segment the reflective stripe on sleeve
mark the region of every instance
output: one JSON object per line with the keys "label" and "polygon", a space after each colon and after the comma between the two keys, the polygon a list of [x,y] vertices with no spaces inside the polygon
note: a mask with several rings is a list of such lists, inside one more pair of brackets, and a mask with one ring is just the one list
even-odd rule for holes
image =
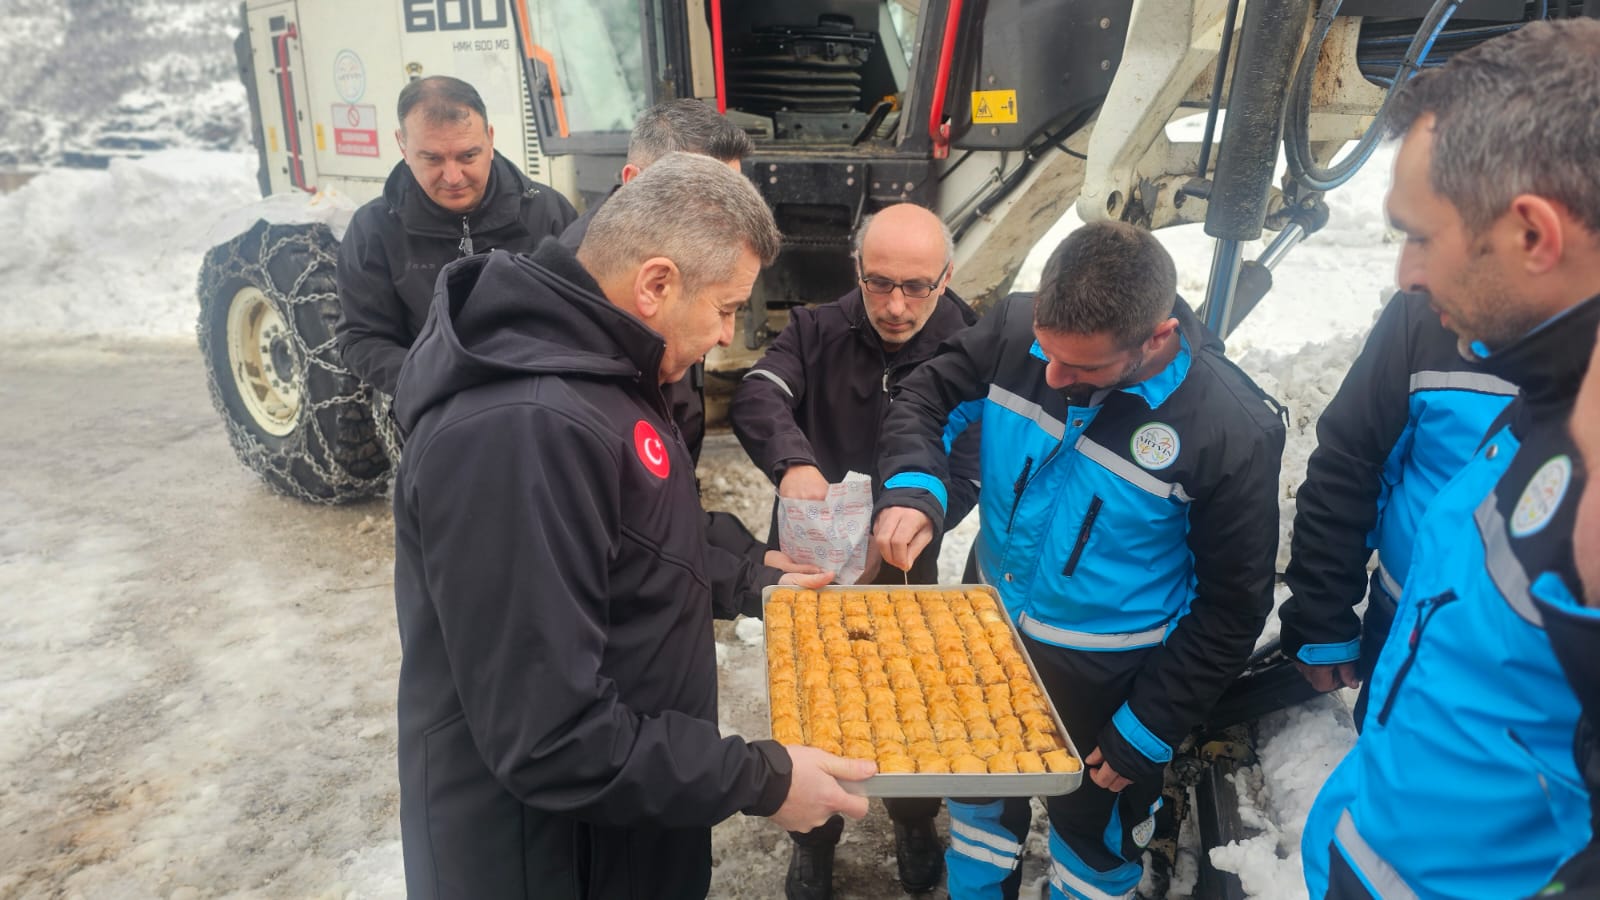
{"label": "reflective stripe on sleeve", "polygon": [[1063,422],[1045,413],[1039,404],[997,385],[991,384],[989,389],[988,400],[1001,407],[1032,421],[1058,442],[1065,435],[1065,426]]}
{"label": "reflective stripe on sleeve", "polygon": [[1486,373],[1458,371],[1451,372],[1437,371],[1418,371],[1410,376],[1409,386],[1412,393],[1427,390],[1457,390],[1503,396],[1515,396],[1518,392],[1516,386],[1505,380]]}
{"label": "reflective stripe on sleeve", "polygon": [[757,368],[753,368],[748,371],[744,377],[745,380],[755,377],[759,377],[769,380],[775,384],[787,395],[792,399],[795,396],[792,390],[781,377],[770,371]]}
{"label": "reflective stripe on sleeve", "polygon": [[1391,865],[1376,853],[1359,833],[1348,810],[1343,810],[1335,830],[1335,841],[1353,867],[1374,890],[1379,900],[1417,900],[1417,895],[1404,881]]}

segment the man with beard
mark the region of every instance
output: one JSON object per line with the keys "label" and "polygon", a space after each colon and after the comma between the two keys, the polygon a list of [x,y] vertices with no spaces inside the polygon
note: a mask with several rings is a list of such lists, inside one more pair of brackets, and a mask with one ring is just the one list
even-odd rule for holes
{"label": "man with beard", "polygon": [[[398,703],[401,824],[408,895],[414,898],[700,898],[710,886],[711,825],[735,813],[768,816],[786,830],[809,830],[839,812],[860,818],[867,805],[835,781],[867,777],[875,766],[808,748],[720,735],[712,616],[754,611],[738,589],[740,559],[707,545],[688,449],[673,431],[661,386],[679,379],[716,344],[726,345],[762,265],[776,258],[780,235],[770,212],[751,182],[707,157],[673,153],[621,190],[600,210],[576,255],[552,239],[528,255],[499,251],[459,261],[444,271],[429,320],[401,372],[395,415],[411,436],[395,483],[396,601],[402,650]],[[785,582],[814,588],[827,577],[786,575]]]}
{"label": "man with beard", "polygon": [[[1142,875],[1141,855],[1154,830],[1165,764],[1242,668],[1271,608],[1278,529],[1278,472],[1285,434],[1281,408],[1224,357],[1221,345],[1177,296],[1174,262],[1152,235],[1127,224],[1088,224],[1068,236],[1050,257],[1036,295],[1010,297],[904,382],[884,426],[879,469],[886,480],[873,535],[887,564],[908,567],[943,529],[949,473],[944,447],[947,422],[981,420],[981,526],[976,547],[977,575],[1001,596],[1089,772],[1078,792],[1048,799],[1052,898],[1132,897]],[[946,860],[951,898],[1015,898],[1030,809],[1025,797],[1000,801],[950,801],[951,838]]]}
{"label": "man with beard", "polygon": [[1469,50],[1409,81],[1393,99],[1386,125],[1402,138],[1386,205],[1390,220],[1406,237],[1397,269],[1400,288],[1425,295],[1466,356],[1520,389],[1463,469],[1436,495],[1420,523],[1392,633],[1373,669],[1369,710],[1360,739],[1323,786],[1307,819],[1301,843],[1310,898],[1447,897],[1469,900],[1528,896],[1590,840],[1590,797],[1573,756],[1581,705],[1556,656],[1570,623],[1593,617],[1576,603],[1573,523],[1585,476],[1567,427],[1600,321],[1600,138],[1593,110],[1600,106],[1600,24],[1587,18],[1531,24]]}

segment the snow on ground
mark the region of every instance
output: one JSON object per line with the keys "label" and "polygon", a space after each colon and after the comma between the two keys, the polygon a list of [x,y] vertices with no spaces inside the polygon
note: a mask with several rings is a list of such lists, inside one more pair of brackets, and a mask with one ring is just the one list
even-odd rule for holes
{"label": "snow on ground", "polygon": [[[213,574],[147,557],[148,530],[164,527],[159,508],[128,528],[102,514],[59,509],[7,487],[0,497],[0,739],[0,805],[32,818],[34,836],[55,834],[95,815],[128,836],[68,854],[73,869],[55,872],[56,850],[36,859],[0,853],[0,896],[277,896],[392,897],[401,892],[392,777],[392,689],[396,652],[384,602],[389,559],[367,559],[353,570],[333,552],[265,568],[233,561]],[[159,358],[193,353],[194,281],[202,253],[242,220],[237,209],[255,200],[254,157],[248,154],[171,151],[97,171],[50,170],[0,201],[0,225],[12,238],[0,251],[0,336],[37,365],[92,371],[108,339],[158,339]],[[1281,495],[1285,540],[1318,415],[1338,385],[1392,278],[1393,254],[1380,214],[1390,155],[1383,151],[1352,184],[1331,197],[1332,220],[1278,268],[1276,289],[1230,340],[1230,353],[1291,411]],[[1340,697],[1272,716],[1261,725],[1261,766],[1243,775],[1244,814],[1263,835],[1213,854],[1217,864],[1240,873],[1252,897],[1300,896],[1298,838],[1311,797],[1354,738]],[[788,843],[767,823],[736,817],[717,829],[714,897],[769,897],[779,892]],[[718,626],[725,728],[758,736],[765,731],[758,623]],[[711,441],[701,473],[708,507],[733,509],[760,534],[767,520],[771,487],[726,438]],[[897,897],[887,820],[878,812],[846,832],[837,880],[843,897]],[[386,546],[389,524],[381,505],[360,516],[278,502],[240,471],[219,490],[253,495],[291,530],[356,529],[364,546]],[[129,611],[151,605],[151,589],[175,577],[212,600],[169,611],[173,658],[145,647],[152,623],[135,624]],[[1182,291],[1198,300],[1210,262],[1210,243],[1196,225],[1160,233],[1178,261]],[[948,538],[940,566],[946,580],[957,581],[976,523],[970,520]],[[169,475],[142,484],[136,471],[121,491],[178,509]],[[1049,250],[1077,221],[1068,215],[1025,262],[1018,286],[1032,286]],[[115,478],[127,448],[109,448],[84,463],[99,478]],[[362,591],[363,612],[311,599],[347,588]],[[354,733],[329,749],[308,738],[301,712],[315,729]],[[1044,846],[1035,834],[1024,881],[1038,883]],[[221,430],[214,418],[200,428],[218,453]],[[125,747],[145,748],[107,757],[106,742]]]}

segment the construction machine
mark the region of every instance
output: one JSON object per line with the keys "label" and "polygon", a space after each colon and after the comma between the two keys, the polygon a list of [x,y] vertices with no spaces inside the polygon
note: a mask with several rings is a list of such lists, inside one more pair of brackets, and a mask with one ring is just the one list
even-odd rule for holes
{"label": "construction machine", "polygon": [[[283,195],[301,193],[310,204],[375,198],[399,157],[394,100],[407,80],[442,73],[471,81],[484,98],[500,152],[583,207],[615,186],[635,117],[651,104],[683,96],[704,99],[746,130],[757,147],[742,167],[770,204],[785,237],[779,260],[763,272],[732,347],[714,350],[707,365],[713,395],[751,364],[794,305],[832,300],[854,285],[849,236],[862,217],[887,204],[911,200],[937,211],[955,236],[955,291],[981,309],[1006,294],[1024,255],[1072,205],[1083,220],[1118,219],[1153,229],[1198,222],[1217,242],[1201,317],[1225,336],[1267,292],[1275,262],[1327,221],[1322,196],[1348,179],[1376,146],[1391,91],[1418,70],[1534,19],[1600,12],[1600,1],[1472,0],[402,0],[245,0],[236,52],[251,108],[263,201],[259,222],[208,253],[199,280],[199,339],[214,400],[240,459],[280,492],[327,504],[362,499],[384,491],[395,451],[383,427],[383,401],[343,366],[334,343],[337,223],[284,215]],[[1268,647],[1173,763],[1174,793],[1199,797],[1202,842],[1209,847],[1241,834],[1227,771],[1252,762],[1245,722],[1309,695],[1297,673]],[[1158,891],[1186,805],[1179,800],[1152,846]],[[1202,853],[1201,895],[1238,896],[1238,881],[1211,869]],[[1259,259],[1242,260],[1242,246],[1275,232]],[[1170,127],[1190,116],[1200,127]]]}
{"label": "construction machine", "polygon": [[[733,346],[713,352],[707,367],[712,398],[757,357],[793,305],[831,300],[853,286],[849,236],[861,217],[886,204],[910,200],[938,211],[956,237],[954,290],[980,308],[1004,294],[1027,252],[1073,203],[1085,221],[1112,217],[1151,228],[1201,222],[1218,243],[1203,312],[1211,328],[1224,336],[1266,291],[1274,263],[1327,219],[1321,195],[1346,179],[1373,149],[1388,92],[1411,73],[1531,19],[1582,12],[1557,0],[621,0],[246,0],[236,52],[250,102],[264,203],[256,225],[209,252],[199,278],[199,336],[213,397],[239,458],[278,491],[325,504],[363,499],[385,490],[395,446],[375,396],[344,367],[334,343],[336,226],[281,215],[285,193],[362,202],[376,196],[399,157],[393,100],[408,79],[449,73],[475,84],[485,101],[500,152],[583,207],[614,187],[636,114],[660,100],[697,96],[750,132],[757,148],[743,168],[772,206],[785,237],[780,259],[762,274]],[[1241,260],[1240,247],[1268,229],[1277,235],[1259,260]],[[1205,119],[1176,140],[1169,125],[1190,115]],[[1289,175],[1275,179],[1281,144]]]}

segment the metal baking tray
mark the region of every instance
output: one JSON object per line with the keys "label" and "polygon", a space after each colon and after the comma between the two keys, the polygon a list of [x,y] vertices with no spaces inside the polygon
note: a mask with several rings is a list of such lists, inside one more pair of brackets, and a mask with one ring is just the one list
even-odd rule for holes
{"label": "metal baking tray", "polygon": [[[1024,661],[1045,702],[1046,709],[1068,751],[1080,764],[1079,771],[1067,773],[900,773],[878,774],[858,782],[840,782],[847,792],[872,797],[992,798],[1022,796],[1049,796],[1069,793],[1079,788],[1084,774],[1081,756],[1064,726],[1052,699],[1045,690],[1034,663],[1009,616],[1004,616],[1015,647]],[[993,587],[983,584],[892,584],[888,585],[832,585],[814,590],[819,594],[870,591],[979,591],[990,594],[1003,612],[1004,606]],[[769,731],[771,722],[770,673],[764,644],[763,649],[763,682],[766,687]],[[804,590],[790,586],[767,586],[762,593],[763,610],[774,592],[780,590]]]}

